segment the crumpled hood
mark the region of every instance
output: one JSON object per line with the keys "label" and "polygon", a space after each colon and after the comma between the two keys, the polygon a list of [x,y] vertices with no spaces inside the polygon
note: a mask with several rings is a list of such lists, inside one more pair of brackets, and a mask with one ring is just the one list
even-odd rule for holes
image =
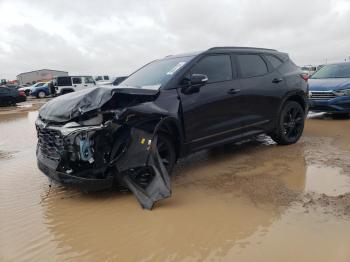
{"label": "crumpled hood", "polygon": [[310,78],[308,81],[309,85],[309,90],[312,91],[322,91],[337,90],[346,88],[350,88],[350,78],[336,78],[318,79],[314,79]]}
{"label": "crumpled hood", "polygon": [[106,87],[99,86],[92,88],[87,88],[87,89],[63,95],[51,100],[42,107],[39,111],[39,117],[44,120],[56,122],[66,122],[85,113],[98,109],[106,103],[117,93],[134,95],[137,96],[139,95],[144,96],[154,96],[160,91],[158,90],[136,88],[119,86],[117,87]]}

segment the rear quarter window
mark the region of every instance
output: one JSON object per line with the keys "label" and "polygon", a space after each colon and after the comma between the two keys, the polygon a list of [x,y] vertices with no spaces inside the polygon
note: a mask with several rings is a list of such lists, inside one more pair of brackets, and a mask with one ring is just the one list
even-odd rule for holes
{"label": "rear quarter window", "polygon": [[9,93],[8,89],[1,87],[0,88],[0,94],[4,95]]}
{"label": "rear quarter window", "polygon": [[71,86],[72,84],[72,82],[71,77],[58,77],[56,81],[57,82],[57,86]]}
{"label": "rear quarter window", "polygon": [[265,57],[272,66],[273,68],[277,68],[281,65],[282,65],[283,62],[278,58],[272,55],[265,55]]}
{"label": "rear quarter window", "polygon": [[260,76],[264,75],[268,73],[268,69],[266,64],[265,62],[260,55],[250,54],[243,54],[241,55],[237,55],[237,59],[240,67],[241,75],[244,79],[245,78]]}

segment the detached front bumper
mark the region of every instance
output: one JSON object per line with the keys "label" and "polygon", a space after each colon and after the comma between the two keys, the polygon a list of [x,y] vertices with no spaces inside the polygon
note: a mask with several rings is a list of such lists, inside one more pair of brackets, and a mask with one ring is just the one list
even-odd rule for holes
{"label": "detached front bumper", "polygon": [[346,97],[338,97],[333,99],[325,100],[309,99],[309,109],[312,111],[318,112],[339,113],[350,113],[350,97],[348,96]]}
{"label": "detached front bumper", "polygon": [[78,173],[70,174],[58,171],[53,168],[56,164],[54,160],[49,159],[44,156],[39,152],[37,154],[37,164],[39,169],[49,178],[59,183],[66,186],[78,188],[85,191],[97,191],[107,189],[112,187],[115,179],[111,176],[107,176],[104,178],[86,178],[87,171],[83,171]]}

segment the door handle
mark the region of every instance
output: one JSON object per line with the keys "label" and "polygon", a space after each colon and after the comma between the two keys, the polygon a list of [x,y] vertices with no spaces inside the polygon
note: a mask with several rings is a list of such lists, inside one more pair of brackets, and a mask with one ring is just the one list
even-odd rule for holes
{"label": "door handle", "polygon": [[77,85],[74,85],[75,88]]}
{"label": "door handle", "polygon": [[232,88],[233,89],[230,89],[226,92],[229,94],[235,94],[241,91],[239,90],[241,89],[236,89]]}
{"label": "door handle", "polygon": [[86,87],[87,87],[87,84],[83,85]]}
{"label": "door handle", "polygon": [[279,83],[283,81],[283,79],[281,78],[274,78],[272,81],[272,83]]}

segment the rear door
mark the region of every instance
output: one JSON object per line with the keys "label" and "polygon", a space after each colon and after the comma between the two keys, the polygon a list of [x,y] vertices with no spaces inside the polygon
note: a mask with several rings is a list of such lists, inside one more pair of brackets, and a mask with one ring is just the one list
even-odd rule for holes
{"label": "rear door", "polygon": [[[284,88],[284,81],[281,75],[262,54],[246,53],[248,54],[236,54],[236,62],[239,68],[239,72],[241,91],[241,98],[240,102],[245,113],[243,124],[244,126],[243,131],[245,132],[262,131],[271,125],[273,121],[274,114],[278,109],[281,99],[281,95],[285,92]],[[283,61],[279,61],[281,65]]]}
{"label": "rear door", "polygon": [[81,77],[72,77],[72,85],[74,90],[77,91],[82,90],[84,87],[83,78]]}
{"label": "rear door", "polygon": [[236,71],[232,63],[231,54],[208,54],[200,59],[189,71],[185,77],[188,78],[193,74],[205,74],[208,78],[208,82],[200,88],[199,92],[190,94],[185,94],[179,90],[182,105],[185,134],[187,143],[192,143],[194,149],[202,146],[217,142],[228,137],[239,136],[241,123],[241,119],[238,113],[239,112],[238,103],[239,96],[233,92],[239,91],[239,81],[236,75]]}

